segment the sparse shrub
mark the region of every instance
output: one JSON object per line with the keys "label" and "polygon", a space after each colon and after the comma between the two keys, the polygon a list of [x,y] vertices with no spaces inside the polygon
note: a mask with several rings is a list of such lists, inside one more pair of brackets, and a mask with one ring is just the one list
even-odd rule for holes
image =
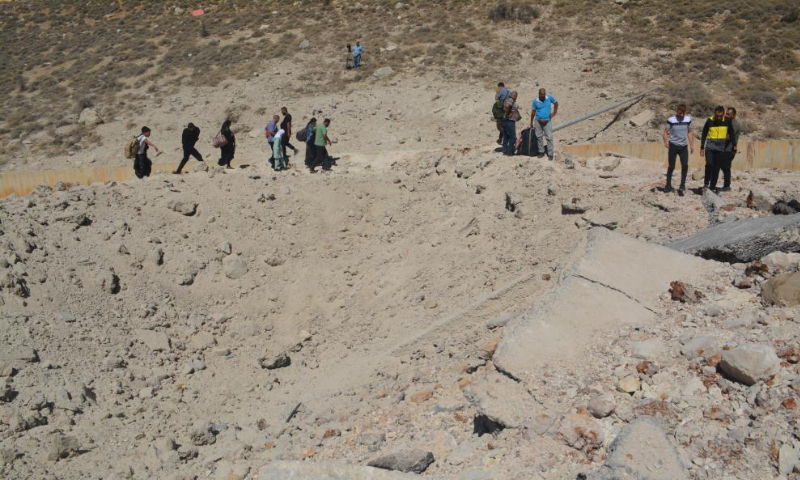
{"label": "sparse shrub", "polygon": [[665,86],[664,91],[667,103],[671,105],[677,105],[681,103],[685,103],[689,113],[696,117],[700,117],[711,113],[716,105],[707,87],[699,82],[676,83],[672,82]]}
{"label": "sparse shrub", "polygon": [[739,126],[739,130],[736,135],[741,134],[747,135],[757,131],[757,127],[755,123],[751,121],[742,119],[738,119],[737,122]]}
{"label": "sparse shrub", "polygon": [[759,104],[773,105],[778,102],[778,98],[776,94],[772,91],[760,90],[750,92],[748,99],[749,98],[752,102]]}
{"label": "sparse shrub", "polygon": [[800,90],[794,91],[796,92],[791,93],[785,97],[784,96],[783,102],[789,105],[796,107],[800,107]]}
{"label": "sparse shrub", "polygon": [[512,3],[501,0],[490,10],[489,19],[493,21],[518,21],[524,23],[529,23],[533,20],[539,18],[540,14],[539,10],[534,6],[527,3]]}
{"label": "sparse shrub", "polygon": [[779,128],[770,126],[763,130],[763,137],[766,139],[777,139],[784,138],[787,134]]}

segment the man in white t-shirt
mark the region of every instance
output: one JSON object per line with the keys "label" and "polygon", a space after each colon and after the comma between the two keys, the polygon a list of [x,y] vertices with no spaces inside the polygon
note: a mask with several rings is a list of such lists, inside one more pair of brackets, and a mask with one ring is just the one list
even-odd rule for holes
{"label": "man in white t-shirt", "polygon": [[139,146],[135,157],[134,166],[134,171],[137,178],[141,179],[145,177],[149,177],[152,169],[152,162],[147,155],[148,148],[152,146],[158,154],[162,151],[153,143],[149,139],[151,132],[150,128],[144,125],[141,130],[141,135],[137,139]]}

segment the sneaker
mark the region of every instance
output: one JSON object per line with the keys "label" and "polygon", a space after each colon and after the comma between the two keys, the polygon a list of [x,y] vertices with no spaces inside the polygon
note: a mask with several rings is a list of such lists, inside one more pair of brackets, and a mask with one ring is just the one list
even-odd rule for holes
{"label": "sneaker", "polygon": [[677,193],[678,193],[679,196],[683,197],[685,193],[685,190],[682,188],[680,188]]}
{"label": "sneaker", "polygon": [[673,187],[669,186],[666,186],[663,191],[666,193],[670,193],[674,191]]}
{"label": "sneaker", "polygon": [[731,187],[727,186],[729,187],[722,187],[720,190],[719,188],[719,192],[729,192],[731,191]]}
{"label": "sneaker", "polygon": [[553,156],[549,156],[548,154],[548,159],[551,161],[555,160],[554,159],[554,157]]}
{"label": "sneaker", "polygon": [[177,171],[173,171],[172,174],[180,175],[181,173],[180,171],[176,170]]}

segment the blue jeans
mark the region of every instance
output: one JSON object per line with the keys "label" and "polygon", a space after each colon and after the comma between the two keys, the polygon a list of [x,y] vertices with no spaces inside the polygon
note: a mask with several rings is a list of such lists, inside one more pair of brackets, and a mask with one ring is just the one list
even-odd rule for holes
{"label": "blue jeans", "polygon": [[354,56],[354,68],[358,68],[360,65],[361,56],[360,54]]}
{"label": "blue jeans", "polygon": [[516,122],[512,120],[505,119],[503,123],[503,139],[502,141],[503,153],[509,155],[513,155],[516,141]]}

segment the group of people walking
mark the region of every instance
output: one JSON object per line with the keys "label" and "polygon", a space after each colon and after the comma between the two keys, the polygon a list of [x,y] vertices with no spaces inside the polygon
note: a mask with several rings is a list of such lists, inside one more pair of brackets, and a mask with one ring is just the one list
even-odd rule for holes
{"label": "group of people walking", "polygon": [[[287,108],[283,107],[280,115],[274,115],[265,128],[265,134],[269,147],[270,156],[268,160],[269,165],[276,171],[287,170],[290,166],[287,148],[297,155],[299,151],[290,141],[293,129],[292,117]],[[314,174],[321,165],[323,171],[330,171],[333,159],[328,153],[327,148],[332,143],[328,135],[329,119],[325,119],[321,124],[317,124],[317,118],[312,118],[296,137],[306,144],[305,164]],[[159,155],[162,151],[150,139],[152,132],[149,127],[143,126],[140,135],[136,137],[136,152],[133,166],[136,177],[140,179],[151,176],[152,162],[148,156],[148,150],[152,147]],[[213,140],[214,147],[220,149],[219,165],[230,169],[236,150],[236,137],[232,129],[232,121],[226,118]],[[204,159],[196,147],[200,137],[200,129],[193,123],[188,123],[181,136],[183,156],[174,174],[181,174],[191,156],[202,163]]]}

